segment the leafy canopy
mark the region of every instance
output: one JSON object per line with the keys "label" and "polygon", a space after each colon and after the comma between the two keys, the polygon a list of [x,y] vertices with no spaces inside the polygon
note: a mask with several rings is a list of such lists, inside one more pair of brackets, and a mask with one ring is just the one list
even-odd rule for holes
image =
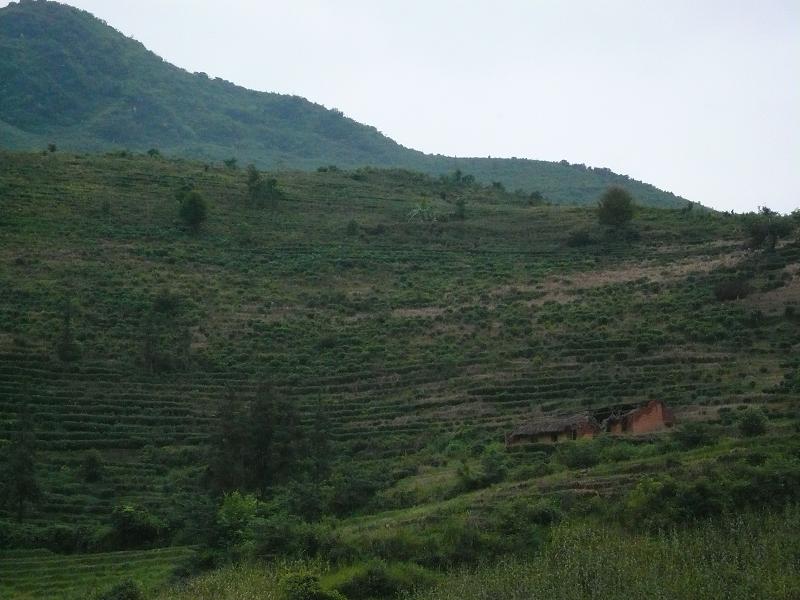
{"label": "leafy canopy", "polygon": [[605,192],[600,199],[598,207],[598,217],[601,224],[613,228],[620,228],[628,224],[633,217],[634,211],[634,203],[633,198],[627,190],[618,186],[611,186]]}

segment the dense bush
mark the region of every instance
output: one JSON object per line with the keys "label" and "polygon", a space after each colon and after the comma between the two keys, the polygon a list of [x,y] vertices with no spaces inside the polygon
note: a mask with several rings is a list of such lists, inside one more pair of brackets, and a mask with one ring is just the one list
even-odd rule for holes
{"label": "dense bush", "polygon": [[393,563],[377,560],[372,560],[365,563],[359,564],[343,569],[326,580],[327,585],[340,592],[350,600],[381,600],[387,598],[391,598],[433,585],[437,579],[432,573],[423,568],[411,563]]}
{"label": "dense bush", "polygon": [[688,449],[696,448],[714,443],[716,437],[711,427],[707,423],[694,422],[690,422],[685,424],[676,430],[673,435],[681,448]]}
{"label": "dense bush", "polygon": [[747,297],[751,291],[751,288],[748,282],[744,280],[730,280],[721,282],[715,285],[713,290],[715,298],[719,301],[730,301]]}
{"label": "dense bush", "polygon": [[634,528],[656,530],[689,523],[704,518],[751,507],[780,506],[786,503],[800,501],[800,460],[777,457],[766,457],[755,464],[744,462],[734,462],[731,466],[707,469],[706,475],[687,480],[679,480],[670,476],[645,478],[631,491],[621,512],[624,522]]}
{"label": "dense bush", "polygon": [[765,246],[768,251],[774,251],[778,240],[791,234],[797,224],[791,216],[783,216],[767,207],[760,207],[759,213],[744,215],[744,228],[750,239],[751,248],[760,248]]}
{"label": "dense bush", "polygon": [[584,247],[592,244],[596,241],[587,229],[581,229],[570,232],[566,241],[566,245],[570,247]]}
{"label": "dense bush", "polygon": [[164,523],[144,509],[130,504],[115,507],[111,516],[111,522],[114,540],[118,547],[128,549],[145,547],[157,541],[164,531]]}
{"label": "dense bush", "polygon": [[595,441],[589,440],[578,440],[574,442],[563,444],[559,449],[557,454],[559,461],[570,468],[586,468],[594,466],[600,462],[600,455],[598,445]]}
{"label": "dense bush", "polygon": [[750,437],[760,435],[766,432],[767,418],[763,410],[757,407],[747,407],[739,416],[739,420],[738,425],[740,433],[745,436]]}
{"label": "dense bush", "polygon": [[467,461],[462,461],[457,472],[459,479],[460,489],[465,490],[478,489],[502,481],[508,472],[508,458],[501,444],[495,443],[486,447],[481,454],[479,468],[474,470]]}
{"label": "dense bush", "polygon": [[138,585],[133,580],[127,580],[114,586],[105,592],[99,594],[96,598],[96,600],[144,600],[145,597]]}
{"label": "dense bush", "polygon": [[280,581],[279,588],[279,600],[346,600],[339,592],[323,590],[318,576],[308,573],[292,573],[287,575]]}

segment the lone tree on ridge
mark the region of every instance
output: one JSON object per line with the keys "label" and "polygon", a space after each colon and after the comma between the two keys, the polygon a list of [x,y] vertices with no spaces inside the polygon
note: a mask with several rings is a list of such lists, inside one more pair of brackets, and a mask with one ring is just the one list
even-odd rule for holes
{"label": "lone tree on ridge", "polygon": [[599,201],[598,206],[598,218],[601,224],[616,229],[626,226],[632,219],[634,211],[634,202],[630,193],[624,188],[617,186],[611,186],[604,192]]}

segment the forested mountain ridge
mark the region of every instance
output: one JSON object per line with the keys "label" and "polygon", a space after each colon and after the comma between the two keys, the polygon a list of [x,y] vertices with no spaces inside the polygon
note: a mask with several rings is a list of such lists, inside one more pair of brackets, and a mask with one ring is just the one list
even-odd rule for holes
{"label": "forested mountain ridge", "polygon": [[403,167],[437,175],[459,169],[486,183],[498,180],[508,188],[540,193],[554,203],[592,204],[608,185],[625,185],[641,204],[664,207],[683,206],[687,200],[611,171],[561,162],[519,159],[455,158],[427,154],[401,146],[375,129],[300,97],[252,91],[201,73],[192,74],[170,64],[87,12],[54,2],[28,0],[0,9],[0,146],[9,149],[39,149],[51,143],[73,150],[159,149],[162,153],[211,161],[237,157],[242,164],[252,162],[264,169],[312,169],[332,163],[345,168],[365,166]]}

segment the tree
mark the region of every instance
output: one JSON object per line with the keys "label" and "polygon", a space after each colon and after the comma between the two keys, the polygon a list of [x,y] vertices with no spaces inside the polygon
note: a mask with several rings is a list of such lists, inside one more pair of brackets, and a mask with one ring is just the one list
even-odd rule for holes
{"label": "tree", "polygon": [[225,167],[229,169],[234,170],[238,169],[238,162],[236,158],[233,157],[228,159],[223,160],[223,163]]}
{"label": "tree", "polygon": [[462,198],[458,198],[455,203],[456,209],[454,213],[454,218],[458,220],[466,220],[466,201]]}
{"label": "tree", "polygon": [[99,481],[103,478],[104,465],[100,454],[96,449],[88,452],[82,458],[80,469],[83,480],[90,483]]}
{"label": "tree", "polygon": [[18,521],[22,521],[25,516],[28,505],[37,503],[43,497],[36,473],[36,446],[35,427],[32,413],[26,397],[24,398],[14,431],[11,436],[10,443],[6,449],[2,478],[3,484],[0,488],[0,499],[3,505],[14,510]]}
{"label": "tree", "polygon": [[790,235],[799,222],[791,216],[784,216],[766,207],[760,207],[758,213],[745,215],[745,230],[750,239],[751,247],[755,249],[766,245],[768,251],[774,251],[779,239]]}
{"label": "tree", "polygon": [[199,230],[202,224],[207,218],[207,208],[205,200],[199,192],[193,190],[184,192],[180,196],[180,201],[179,216],[188,227],[195,233]]}
{"label": "tree", "polygon": [[241,411],[235,393],[229,392],[221,404],[216,418],[217,428],[210,441],[209,463],[206,478],[208,486],[220,493],[239,489],[264,493],[271,486],[288,481],[303,474],[306,463],[303,459],[304,439],[299,416],[293,404],[281,395],[269,383],[260,383],[255,396],[246,411]]}
{"label": "tree", "polygon": [[209,456],[206,481],[210,488],[218,492],[224,492],[231,491],[244,486],[244,456],[246,441],[245,424],[240,414],[238,400],[234,391],[229,389],[219,406],[214,421],[216,428],[210,439]]}
{"label": "tree", "polygon": [[237,490],[224,495],[216,516],[216,522],[222,547],[236,546],[252,540],[252,532],[251,523],[256,518],[260,505],[259,501],[253,494],[243,494]]}
{"label": "tree", "polygon": [[332,454],[331,439],[331,422],[328,415],[328,408],[322,400],[318,397],[312,424],[311,437],[309,441],[308,448],[311,461],[311,474],[313,482],[317,488],[330,475]]}
{"label": "tree", "polygon": [[633,199],[629,192],[623,188],[618,186],[612,186],[607,189],[601,197],[598,206],[598,217],[601,224],[616,229],[624,227],[631,221],[634,211],[634,204]]}
{"label": "tree", "polygon": [[246,167],[246,183],[250,200],[254,203],[262,180],[261,175],[257,168],[252,163]]}
{"label": "tree", "polygon": [[166,372],[189,369],[191,364],[191,331],[186,327],[182,309],[182,297],[162,287],[154,296],[150,310],[142,316],[141,326],[142,336],[142,349],[139,362],[148,371],[152,373]]}
{"label": "tree", "polygon": [[65,362],[71,362],[80,359],[80,348],[76,342],[73,334],[71,324],[73,309],[71,305],[67,305],[64,309],[63,316],[63,323],[61,335],[57,343],[56,350],[59,359]]}
{"label": "tree", "polygon": [[244,455],[247,468],[248,489],[263,491],[273,485],[287,480],[297,474],[302,448],[302,434],[299,416],[293,404],[279,393],[271,384],[263,382],[258,385],[255,398],[250,406],[247,422],[248,430]]}
{"label": "tree", "polygon": [[261,206],[266,202],[271,202],[283,199],[284,195],[278,186],[277,179],[273,178],[264,179],[255,166],[251,164],[247,168],[247,175],[246,182],[249,199],[252,205],[257,206]]}

